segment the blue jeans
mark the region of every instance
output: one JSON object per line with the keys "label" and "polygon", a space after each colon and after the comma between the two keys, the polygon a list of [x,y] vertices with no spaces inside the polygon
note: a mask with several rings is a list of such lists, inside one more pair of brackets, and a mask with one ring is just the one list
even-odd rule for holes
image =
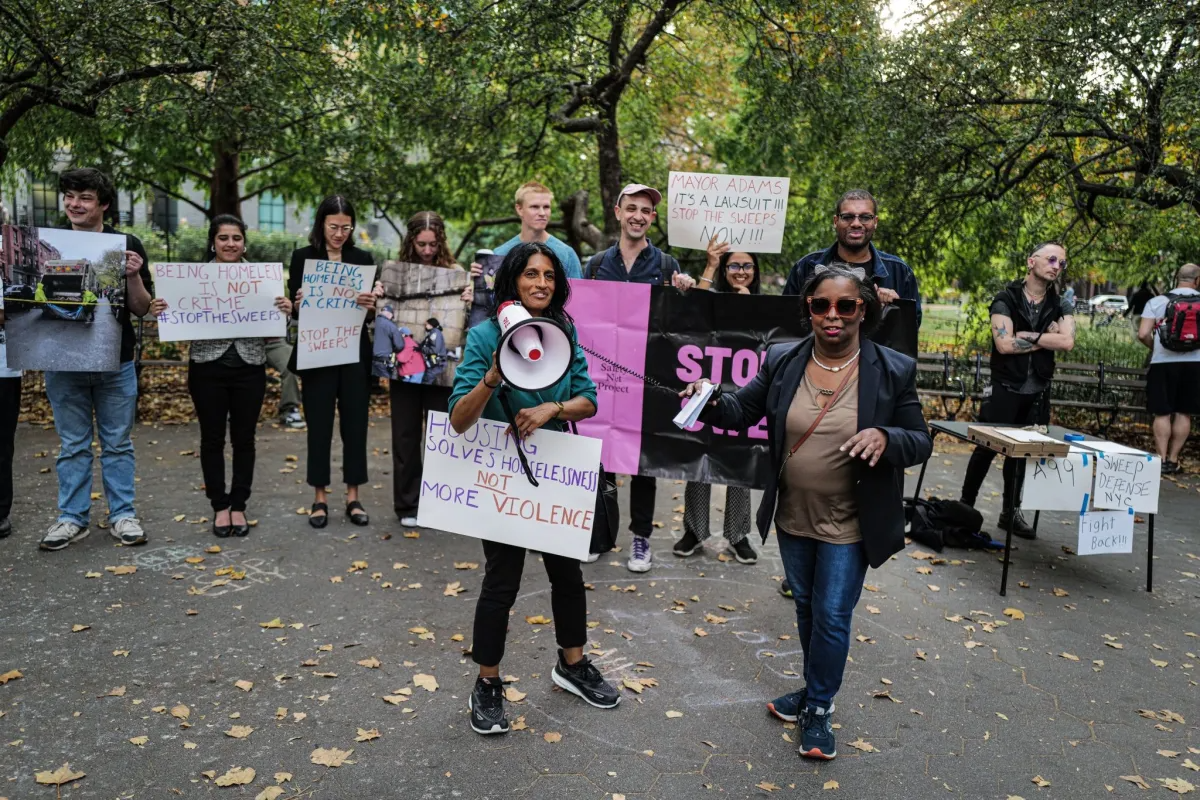
{"label": "blue jeans", "polygon": [[799,638],[804,654],[804,671],[808,705],[828,710],[841,685],[849,649],[853,610],[860,597],[868,564],[865,552],[859,543],[837,545],[780,532],[777,535],[786,578],[794,594]]}
{"label": "blue jeans", "polygon": [[424,371],[418,373],[414,373],[410,375],[401,376],[400,380],[405,383],[421,384],[423,381]]}
{"label": "blue jeans", "polygon": [[120,370],[109,372],[45,372],[46,392],[52,406],[61,445],[56,464],[59,485],[58,504],[60,510],[59,521],[69,521],[85,528],[89,523],[91,496],[93,454],[91,445],[94,431],[101,445],[102,480],[111,522],[133,516],[135,459],[131,436],[136,411],[137,379],[134,362],[122,363]]}

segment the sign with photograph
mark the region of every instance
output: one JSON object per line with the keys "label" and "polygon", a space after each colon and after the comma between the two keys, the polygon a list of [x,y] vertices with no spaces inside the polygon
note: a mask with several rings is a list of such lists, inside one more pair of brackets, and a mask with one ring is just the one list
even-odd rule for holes
{"label": "sign with photograph", "polygon": [[[394,324],[401,328],[408,328],[418,346],[428,338],[424,354],[427,360],[424,384],[452,387],[458,359],[465,344],[468,306],[461,296],[470,284],[470,274],[458,267],[437,267],[405,262],[389,262],[382,267],[379,279],[385,295],[376,302],[377,313],[390,305]],[[426,324],[429,319],[437,319],[441,327],[439,332],[427,331]],[[444,355],[438,355],[437,337],[440,337]]]}
{"label": "sign with photograph", "polygon": [[299,321],[296,348],[298,370],[353,363],[360,359],[360,343],[366,312],[357,302],[358,295],[372,288],[376,269],[375,265],[358,265],[331,261],[310,259],[305,261],[302,283],[303,297],[299,304]]}
{"label": "sign with photograph", "polygon": [[669,245],[704,251],[714,236],[721,242],[729,243],[732,251],[762,253],[780,253],[782,249],[791,178],[726,175],[671,171],[666,196],[669,206],[667,224]]}
{"label": "sign with photograph", "polygon": [[524,448],[538,486],[534,487],[523,473],[514,437],[506,434],[507,423],[483,418],[462,434],[455,433],[444,412],[430,412],[426,431],[419,520],[421,526],[584,560],[589,552],[598,487],[601,441],[592,438],[540,429],[524,441]]}
{"label": "sign with photograph", "polygon": [[182,341],[258,337],[282,337],[286,335],[287,318],[275,306],[275,299],[285,295],[283,267],[280,263],[212,263],[154,263],[156,297],[167,302],[167,310],[158,316],[159,339],[163,341]]}

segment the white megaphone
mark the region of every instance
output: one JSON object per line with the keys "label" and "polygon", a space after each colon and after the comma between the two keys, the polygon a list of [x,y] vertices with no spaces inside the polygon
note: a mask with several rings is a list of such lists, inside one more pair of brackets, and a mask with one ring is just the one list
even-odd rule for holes
{"label": "white megaphone", "polygon": [[540,391],[555,385],[567,374],[574,356],[574,348],[569,337],[561,325],[550,319],[533,317],[519,302],[509,301],[500,305],[497,311],[497,321],[502,332],[497,352],[497,364],[504,381],[515,388],[527,391]]}

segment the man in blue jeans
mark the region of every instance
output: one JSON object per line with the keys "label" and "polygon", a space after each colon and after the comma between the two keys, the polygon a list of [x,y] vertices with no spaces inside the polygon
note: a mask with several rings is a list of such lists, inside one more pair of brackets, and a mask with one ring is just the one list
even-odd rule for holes
{"label": "man in blue jeans", "polygon": [[[124,304],[118,317],[122,330],[119,369],[111,372],[45,372],[45,383],[61,444],[57,462],[59,517],[40,541],[41,550],[58,551],[89,534],[93,454],[91,445],[94,432],[100,443],[102,476],[112,536],[124,545],[139,545],[148,541],[134,510],[135,459],[131,436],[136,412],[137,382],[134,360],[135,337],[130,315],[146,315],[152,299],[152,281],[143,245],[135,236],[126,235]],[[118,233],[103,221],[105,212],[115,200],[115,190],[109,177],[96,169],[86,168],[62,172],[59,183],[64,209],[74,231]]]}

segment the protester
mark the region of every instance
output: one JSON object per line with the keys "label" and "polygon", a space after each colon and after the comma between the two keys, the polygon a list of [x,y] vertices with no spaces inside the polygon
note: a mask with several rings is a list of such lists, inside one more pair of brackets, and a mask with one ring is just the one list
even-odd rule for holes
{"label": "protester", "polygon": [[[985,393],[978,419],[981,423],[1049,424],[1049,407],[1040,400],[1050,386],[1055,369],[1055,353],[1069,351],[1074,347],[1074,309],[1058,296],[1054,283],[1067,266],[1066,250],[1058,242],[1045,242],[1034,248],[1027,259],[1025,278],[1011,283],[994,297],[990,308],[992,336],[991,384]],[[998,527],[1028,539],[1035,538],[1035,531],[1025,520],[1019,508],[1026,460],[1019,458],[1005,458],[1003,470],[1004,491]],[[981,486],[996,452],[984,447],[976,447],[967,466],[960,500],[974,507]]]}
{"label": "protester", "polygon": [[396,356],[404,347],[403,336],[394,321],[394,308],[390,305],[384,305],[375,317],[372,366],[372,375],[379,378],[396,379]]}
{"label": "protester", "polygon": [[[59,517],[38,544],[42,550],[57,551],[89,534],[94,434],[99,441],[101,450],[100,460],[111,535],[125,546],[144,544],[148,539],[135,513],[135,457],[131,436],[136,414],[138,388],[134,357],[136,339],[131,318],[148,313],[153,293],[152,279],[143,245],[135,236],[125,234],[124,307],[117,316],[121,327],[120,368],[110,372],[45,372],[45,387],[61,442],[57,463]],[[104,221],[104,215],[117,196],[108,175],[90,167],[62,172],[59,182],[65,212],[72,230],[115,234],[119,233]]]}
{"label": "protester", "polygon": [[292,430],[304,430],[306,425],[300,409],[301,397],[298,378],[287,368],[292,356],[293,348],[284,337],[266,338],[266,364],[279,373],[280,383],[280,401],[278,407],[278,424]]}
{"label": "protester", "polygon": [[[881,303],[861,268],[838,265],[818,268],[803,293],[800,314],[812,322],[815,335],[799,342],[770,346],[760,372],[749,384],[731,395],[719,392],[700,416],[702,422],[733,430],[746,430],[766,416],[773,468],[756,519],[764,542],[774,521],[785,573],[794,589],[799,637],[804,656],[805,687],[768,703],[768,710],[779,719],[800,724],[800,755],[831,760],[837,753],[830,719],[846,666],[854,607],[859,599],[867,566],[879,568],[904,547],[903,469],[926,461],[933,450],[916,389],[916,361],[865,338],[881,316]],[[702,384],[693,383],[680,394],[690,397]]]}
{"label": "protester", "polygon": [[423,385],[432,385],[445,370],[448,351],[440,321],[436,318],[430,317],[425,324],[425,336],[420,346],[425,362],[425,370],[422,380]]}
{"label": "protester", "polygon": [[836,241],[828,249],[811,253],[798,260],[790,271],[783,291],[784,295],[798,295],[811,277],[816,266],[840,262],[863,267],[872,281],[882,302],[887,305],[897,299],[913,300],[916,304],[917,325],[921,323],[922,307],[918,284],[912,269],[900,258],[877,249],[872,243],[878,222],[877,201],[867,190],[854,189],[844,193],[837,202],[833,219]]}
{"label": "protester", "polygon": [[[660,191],[642,184],[632,183],[621,189],[614,211],[621,229],[619,241],[611,247],[592,256],[586,267],[586,277],[599,280],[620,281],[660,285],[667,284],[685,291],[695,286],[695,281],[681,270],[675,258],[663,252],[649,241],[647,234],[656,217],[656,208],[661,199]],[[633,544],[627,564],[629,571],[643,573],[652,569],[652,553],[649,540],[652,532],[656,487],[655,478],[648,476],[631,476],[630,495],[630,529],[633,534]],[[587,560],[596,561],[599,555],[594,554]],[[614,476],[608,472],[606,479],[613,480]]]}
{"label": "protester", "polygon": [[[365,324],[360,339],[360,358],[354,363],[297,370],[295,351],[287,367],[301,378],[303,404],[307,418],[307,483],[314,488],[314,500],[309,517],[310,526],[320,529],[328,524],[328,487],[331,482],[331,450],[336,406],[343,449],[343,478],[346,485],[346,515],[354,525],[369,525],[369,517],[359,499],[359,486],[367,482],[367,441],[369,406],[368,383],[372,358],[371,346]],[[371,254],[353,245],[352,238],[356,218],[352,203],[342,195],[330,195],[318,206],[307,246],[292,252],[287,290],[294,301],[293,317],[299,320],[303,303],[303,272],[306,259],[326,260],[367,266],[374,263]],[[356,302],[371,315],[381,288],[377,283],[374,292],[360,292]]]}
{"label": "protester", "polygon": [[[715,236],[708,245],[706,268],[698,283],[702,287],[708,286],[713,291],[746,294],[759,294],[761,282],[757,254],[729,251],[729,244],[717,242]],[[674,554],[681,557],[690,556],[702,548],[704,543],[710,536],[710,509],[711,485],[689,480],[684,491],[684,534],[673,548]],[[751,500],[749,488],[728,485],[722,531],[737,561],[744,564],[756,564],[758,556],[749,541]]]}
{"label": "protester", "polygon": [[[206,495],[214,511],[212,533],[219,538],[248,536],[250,528],[245,512],[252,488],[255,459],[255,433],[265,394],[266,339],[261,338],[193,340],[189,345],[188,388],[194,404],[200,428],[200,457]],[[222,214],[213,218],[208,231],[207,257],[215,263],[236,263],[244,261],[246,246],[246,226],[237,216]],[[228,492],[225,480],[225,436],[227,427],[232,451],[232,474]],[[283,296],[275,298],[275,307],[287,318],[292,312],[292,303]],[[167,300],[155,299],[151,304],[151,312],[157,316],[168,310]]]}
{"label": "protester", "polygon": [[2,326],[4,321],[4,309],[0,307],[0,539],[10,535],[12,528],[10,517],[13,500],[13,462],[15,451],[15,435],[19,417],[22,392],[22,371],[9,368],[7,363],[6,342],[6,333]]}
{"label": "protester", "polygon": [[1191,415],[1200,414],[1200,333],[1200,296],[1200,266],[1188,263],[1179,268],[1176,275],[1176,287],[1167,294],[1154,297],[1147,302],[1142,312],[1138,334],[1139,340],[1152,350],[1146,384],[1147,410],[1153,417],[1153,429],[1156,451],[1163,462],[1161,470],[1163,474],[1181,473],[1180,455],[1190,433]]}
{"label": "protester", "polygon": [[403,348],[396,356],[398,379],[404,383],[415,384],[422,384],[425,370],[424,359],[410,329],[406,327],[402,327],[398,330],[403,338]]}
{"label": "protester", "polygon": [[[596,386],[588,374],[586,358],[577,343],[570,373],[550,388],[533,393],[501,385],[502,379],[495,359],[501,331],[494,317],[469,331],[463,362],[458,367],[449,403],[451,425],[460,435],[482,418],[505,421],[506,417],[497,390],[504,392],[514,413],[512,434],[523,441],[542,427],[563,431],[565,422],[587,419],[596,413]],[[480,671],[468,703],[472,729],[481,734],[506,733],[510,728],[505,713],[500,664],[503,657],[510,612],[519,591],[526,549],[484,539],[485,571],[474,620],[472,656]],[[560,649],[550,677],[557,686],[600,708],[614,708],[621,700],[616,689],[605,680],[582,651],[587,639],[586,594],[579,560],[543,552],[542,557],[551,585],[551,599],[556,639]],[[518,300],[533,317],[547,317],[561,324],[575,338],[574,323],[565,309],[570,293],[565,272],[554,251],[544,243],[526,243],[509,252],[496,276],[495,304]]]}

